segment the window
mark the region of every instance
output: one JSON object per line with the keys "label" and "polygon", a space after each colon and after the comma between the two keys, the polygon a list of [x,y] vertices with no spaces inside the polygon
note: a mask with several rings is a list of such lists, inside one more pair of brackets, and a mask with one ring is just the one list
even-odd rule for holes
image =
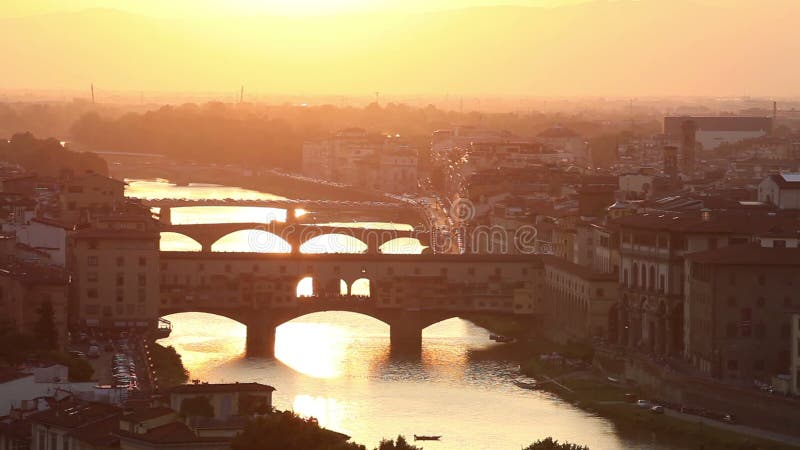
{"label": "window", "polygon": [[146,300],[146,290],[144,289],[138,289],[137,294],[137,298],[139,303],[144,303]]}
{"label": "window", "polygon": [[734,371],[738,370],[738,360],[728,360],[727,364],[728,370]]}
{"label": "window", "polygon": [[598,297],[604,297],[604,289],[602,288],[597,288],[596,293]]}
{"label": "window", "polygon": [[93,299],[98,298],[98,292],[96,288],[91,288],[87,289],[87,298],[91,298]]}
{"label": "window", "polygon": [[116,302],[120,303],[124,301],[124,290],[122,289],[117,289],[116,292]]}
{"label": "window", "polygon": [[138,259],[138,265],[141,266],[146,266],[147,260],[148,259],[144,256],[139,256]]}
{"label": "window", "polygon": [[88,248],[94,250],[98,248],[98,244],[97,240],[93,239],[90,239],[88,242]]}
{"label": "window", "polygon": [[96,256],[89,256],[88,259],[88,265],[91,266],[98,266],[98,257]]}
{"label": "window", "polygon": [[778,248],[786,248],[786,241],[784,240],[773,240],[773,247]]}
{"label": "window", "polygon": [[748,307],[747,308],[743,308],[741,311],[741,320],[744,321],[750,321],[752,318],[752,309]]}
{"label": "window", "polygon": [[757,306],[762,307],[765,305],[765,299],[763,296],[759,296],[757,299]]}
{"label": "window", "polygon": [[97,272],[88,272],[87,275],[87,281],[90,282],[97,282],[98,280],[98,276]]}
{"label": "window", "polygon": [[116,266],[119,267],[125,266],[124,265],[124,256],[117,256],[116,259]]}
{"label": "window", "polygon": [[124,273],[117,273],[116,276],[116,285],[119,286],[123,286],[124,284]]}

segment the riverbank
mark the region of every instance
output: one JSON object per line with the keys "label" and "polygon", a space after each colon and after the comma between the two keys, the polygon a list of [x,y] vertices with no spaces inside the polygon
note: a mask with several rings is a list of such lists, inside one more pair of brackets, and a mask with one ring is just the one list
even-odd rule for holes
{"label": "riverbank", "polygon": [[[678,437],[688,448],[709,449],[743,449],[784,450],[800,448],[792,438],[767,431],[719,422],[670,410],[665,414],[652,413],[649,408],[640,408],[626,400],[654,398],[647,391],[610,380],[591,365],[594,354],[591,345],[579,343],[559,344],[551,341],[533,328],[524,329],[520,320],[487,316],[467,318],[492,332],[516,338],[517,342],[506,345],[508,352],[517,356],[520,362],[520,373],[538,381],[540,390],[551,394],[584,410],[611,420],[623,432],[639,432],[646,430],[660,436]],[[561,358],[541,358],[541,355],[550,355],[557,352]]]}

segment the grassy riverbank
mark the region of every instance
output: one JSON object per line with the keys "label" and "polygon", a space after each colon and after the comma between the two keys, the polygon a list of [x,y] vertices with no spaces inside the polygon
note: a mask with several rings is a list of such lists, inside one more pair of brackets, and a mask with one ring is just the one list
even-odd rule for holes
{"label": "grassy riverbank", "polygon": [[[568,359],[581,360],[588,364],[593,359],[593,350],[589,344],[579,343],[560,344],[553,342],[514,318],[501,318],[489,316],[475,316],[466,319],[495,333],[514,337],[518,339],[517,343],[507,345],[519,359],[521,373],[544,383],[541,389],[583,409],[611,420],[621,431],[634,433],[646,430],[659,436],[686,443],[687,448],[745,450],[790,450],[798,447],[753,437],[701,423],[655,413],[625,402],[625,393],[633,393],[638,398],[650,398],[647,392],[609,381],[605,376],[598,373],[595,369],[543,361],[538,355],[557,352]],[[546,381],[554,378],[558,383]]]}

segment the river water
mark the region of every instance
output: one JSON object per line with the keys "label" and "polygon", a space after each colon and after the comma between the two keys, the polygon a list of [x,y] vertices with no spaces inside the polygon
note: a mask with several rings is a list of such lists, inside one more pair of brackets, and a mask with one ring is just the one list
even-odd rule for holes
{"label": "river water", "polygon": [[[511,383],[519,376],[517,362],[493,355],[492,349],[499,345],[488,340],[488,331],[462,319],[451,319],[424,329],[422,356],[415,360],[396,359],[389,352],[389,327],[373,318],[345,312],[329,312],[308,315],[284,324],[277,329],[275,359],[246,358],[244,354],[245,326],[226,318],[200,313],[186,313],[167,316],[173,325],[172,335],[160,343],[175,346],[193,378],[211,382],[258,382],[275,386],[274,402],[277,409],[291,409],[302,415],[316,417],[322,426],[350,435],[355,441],[374,448],[382,437],[419,434],[443,435],[442,441],[421,443],[425,450],[516,450],[546,436],[590,446],[592,450],[615,449],[676,449],[682,447],[656,442],[654,435],[624,435],[607,420],[588,413],[547,393],[523,390]],[[136,197],[233,198],[276,198],[271,195],[237,188],[206,185],[174,186],[162,180],[149,182],[128,182],[127,195]],[[259,222],[265,220],[284,220],[285,211],[262,208],[190,208],[172,215],[174,223],[196,223],[220,221]],[[162,236],[162,250],[191,250],[191,243],[178,236]],[[251,250],[247,236],[238,235],[217,251]],[[418,252],[419,248],[410,245],[405,252]]]}

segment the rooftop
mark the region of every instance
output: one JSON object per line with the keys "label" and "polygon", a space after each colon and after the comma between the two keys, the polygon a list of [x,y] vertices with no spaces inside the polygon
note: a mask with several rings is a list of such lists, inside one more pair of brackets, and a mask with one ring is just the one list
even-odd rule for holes
{"label": "rooftop", "polygon": [[31,420],[38,423],[65,428],[75,429],[87,425],[108,420],[113,416],[117,422],[122,414],[122,410],[118,407],[107,404],[94,402],[76,402],[70,401],[60,405],[56,405],[51,409],[32,415]]}
{"label": "rooftop", "polygon": [[727,265],[769,265],[800,266],[800,248],[789,248],[763,247],[756,243],[751,244],[734,245],[706,251],[689,254],[687,257],[692,261],[704,264]]}
{"label": "rooftop", "polygon": [[144,433],[140,434],[123,431],[118,431],[117,434],[121,439],[137,440],[146,442],[164,444],[187,444],[205,442],[227,442],[231,439],[222,437],[199,437],[185,424],[177,421],[162,426],[153,428]]}

